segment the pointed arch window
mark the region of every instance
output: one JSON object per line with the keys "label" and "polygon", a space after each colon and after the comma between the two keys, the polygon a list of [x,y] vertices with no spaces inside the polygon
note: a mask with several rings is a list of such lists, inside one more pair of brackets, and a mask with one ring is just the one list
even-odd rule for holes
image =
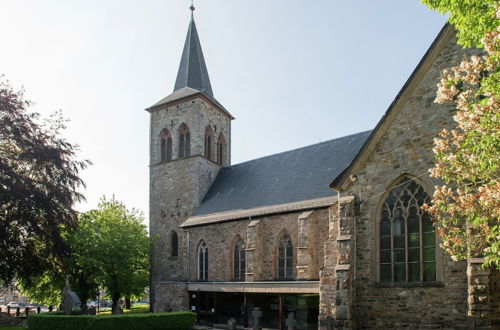
{"label": "pointed arch window", "polygon": [[208,279],[208,248],[205,242],[202,240],[199,245],[198,254],[198,280],[203,281],[207,281]]}
{"label": "pointed arch window", "polygon": [[179,131],[179,158],[185,158],[190,157],[190,132],[188,126],[184,123],[180,126]]}
{"label": "pointed arch window", "polygon": [[239,281],[244,281],[245,279],[246,264],[245,255],[245,246],[243,241],[240,237],[234,246],[233,257],[233,279]]}
{"label": "pointed arch window", "polygon": [[178,250],[179,246],[178,241],[178,236],[176,232],[172,230],[170,242],[171,250],[171,254],[170,252],[171,257],[178,257]]}
{"label": "pointed arch window", "polygon": [[379,235],[379,273],[381,282],[419,282],[436,280],[436,239],[431,216],[420,208],[425,203],[430,203],[430,198],[421,186],[408,177],[404,177],[391,189],[389,194],[383,203],[380,215]]}
{"label": "pointed arch window", "polygon": [[289,235],[285,234],[280,240],[278,250],[278,280],[284,280],[293,279],[293,247],[292,242]]}
{"label": "pointed arch window", "polygon": [[172,139],[170,134],[168,130],[164,129],[163,129],[160,135],[160,161],[163,162],[167,162],[172,160]]}
{"label": "pointed arch window", "polygon": [[205,133],[205,145],[204,149],[205,157],[210,160],[212,160],[212,144],[214,140],[213,136],[213,132],[210,126],[207,126]]}
{"label": "pointed arch window", "polygon": [[221,165],[223,165],[224,157],[225,141],[224,137],[221,132],[218,138],[217,143],[217,163]]}

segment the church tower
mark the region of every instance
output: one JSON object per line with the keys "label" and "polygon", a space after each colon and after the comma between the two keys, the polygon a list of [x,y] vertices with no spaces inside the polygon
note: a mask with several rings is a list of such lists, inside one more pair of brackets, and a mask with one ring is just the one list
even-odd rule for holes
{"label": "church tower", "polygon": [[150,233],[154,240],[151,257],[151,303],[155,312],[174,310],[187,309],[189,300],[187,289],[187,283],[189,271],[188,256],[189,234],[179,227],[200,204],[221,167],[230,166],[231,121],[234,117],[214,98],[193,15],[192,13],[173,93],[146,109],[150,114]]}

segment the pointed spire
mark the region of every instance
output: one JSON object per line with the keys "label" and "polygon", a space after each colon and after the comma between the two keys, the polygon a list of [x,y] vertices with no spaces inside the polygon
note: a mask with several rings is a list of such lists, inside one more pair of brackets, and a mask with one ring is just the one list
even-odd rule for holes
{"label": "pointed spire", "polygon": [[183,88],[188,87],[205,93],[209,96],[213,98],[213,94],[206,65],[204,59],[193,15],[194,7],[195,6],[191,5],[191,20],[189,26],[180,64],[174,89],[174,92]]}

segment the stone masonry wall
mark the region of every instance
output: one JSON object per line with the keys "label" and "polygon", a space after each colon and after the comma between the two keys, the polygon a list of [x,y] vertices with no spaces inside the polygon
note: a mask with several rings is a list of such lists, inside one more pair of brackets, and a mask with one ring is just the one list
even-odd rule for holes
{"label": "stone masonry wall", "polygon": [[[151,274],[152,286],[151,293],[154,311],[188,309],[188,303],[186,287],[187,275],[187,233],[178,227],[189,217],[194,209],[198,207],[220,169],[219,165],[203,156],[204,152],[205,127],[209,124],[217,135],[222,131],[226,141],[225,165],[230,165],[230,119],[211,107],[199,97],[182,103],[157,110],[151,111],[150,146],[150,232],[155,241],[151,252],[152,264]],[[178,159],[178,130],[183,122],[189,126],[191,138],[191,157]],[[165,128],[169,130],[172,138],[173,160],[169,162],[160,163],[159,137],[161,131]],[[171,235],[174,230],[178,236],[178,256],[172,256],[171,245]],[[213,148],[215,151],[216,140]]]}
{"label": "stone masonry wall", "polygon": [[441,129],[452,125],[453,110],[450,106],[436,105],[434,101],[441,70],[458,63],[464,55],[464,51],[455,45],[455,40],[450,40],[422,79],[364,164],[356,173],[359,182],[351,184],[343,194],[356,196],[361,202],[359,209],[360,214],[356,224],[356,266],[355,271],[356,297],[355,314],[359,328],[419,328],[432,327],[453,328],[462,326],[465,322],[467,306],[467,279],[465,262],[454,262],[437,248],[437,281],[432,283],[414,283],[395,285],[379,283],[378,276],[378,224],[380,205],[386,197],[386,189],[403,174],[409,174],[417,177],[416,181],[432,196],[433,188],[437,182],[429,177],[427,170],[433,166],[434,161],[432,149],[433,139]]}
{"label": "stone masonry wall", "polygon": [[[303,212],[295,212],[285,214],[265,216],[256,219],[238,220],[202,226],[187,228],[190,233],[190,281],[197,281],[197,250],[199,243],[202,239],[207,243],[209,259],[208,281],[231,281],[232,253],[231,248],[236,236],[242,237],[248,249],[247,230],[256,230],[261,234],[253,236],[260,242],[255,242],[259,247],[255,256],[247,259],[247,271],[251,267],[254,273],[252,277],[247,276],[247,280],[275,280],[277,267],[277,246],[279,239],[285,231],[290,235],[294,248],[294,267],[297,263],[298,219]],[[312,244],[319,255],[311,259],[311,273],[316,275],[305,276],[301,279],[308,280],[318,280],[319,270],[323,265],[322,243],[325,239],[319,234],[327,232],[328,220],[328,209],[318,209],[308,215],[313,227],[317,225],[317,229],[312,229],[311,234],[308,238],[308,243]],[[298,272],[295,268],[295,277]],[[249,265],[253,260],[254,264]],[[253,227],[261,226],[257,229]]]}

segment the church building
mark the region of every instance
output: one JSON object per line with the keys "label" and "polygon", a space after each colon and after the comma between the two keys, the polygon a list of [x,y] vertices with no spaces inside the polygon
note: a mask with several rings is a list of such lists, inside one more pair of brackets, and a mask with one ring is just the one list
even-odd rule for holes
{"label": "church building", "polygon": [[500,321],[500,272],[480,268],[481,260],[454,262],[440,248],[431,217],[419,207],[431,199],[437,181],[429,176],[428,169],[433,167],[433,139],[443,127],[453,127],[453,107],[434,103],[440,73],[444,68],[458,64],[465,54],[478,51],[464,50],[456,45],[455,30],[446,24],[374,129],[237,164],[231,165],[231,112],[215,99],[193,16],[191,17],[173,93],[146,109],[150,114],[150,233],[153,238],[151,280],[151,301],[154,312],[189,310],[197,313],[199,323],[224,324],[233,317],[239,325],[251,327],[258,313],[264,328],[287,329],[287,321],[293,316],[296,329],[371,328],[456,328],[492,326]]}

